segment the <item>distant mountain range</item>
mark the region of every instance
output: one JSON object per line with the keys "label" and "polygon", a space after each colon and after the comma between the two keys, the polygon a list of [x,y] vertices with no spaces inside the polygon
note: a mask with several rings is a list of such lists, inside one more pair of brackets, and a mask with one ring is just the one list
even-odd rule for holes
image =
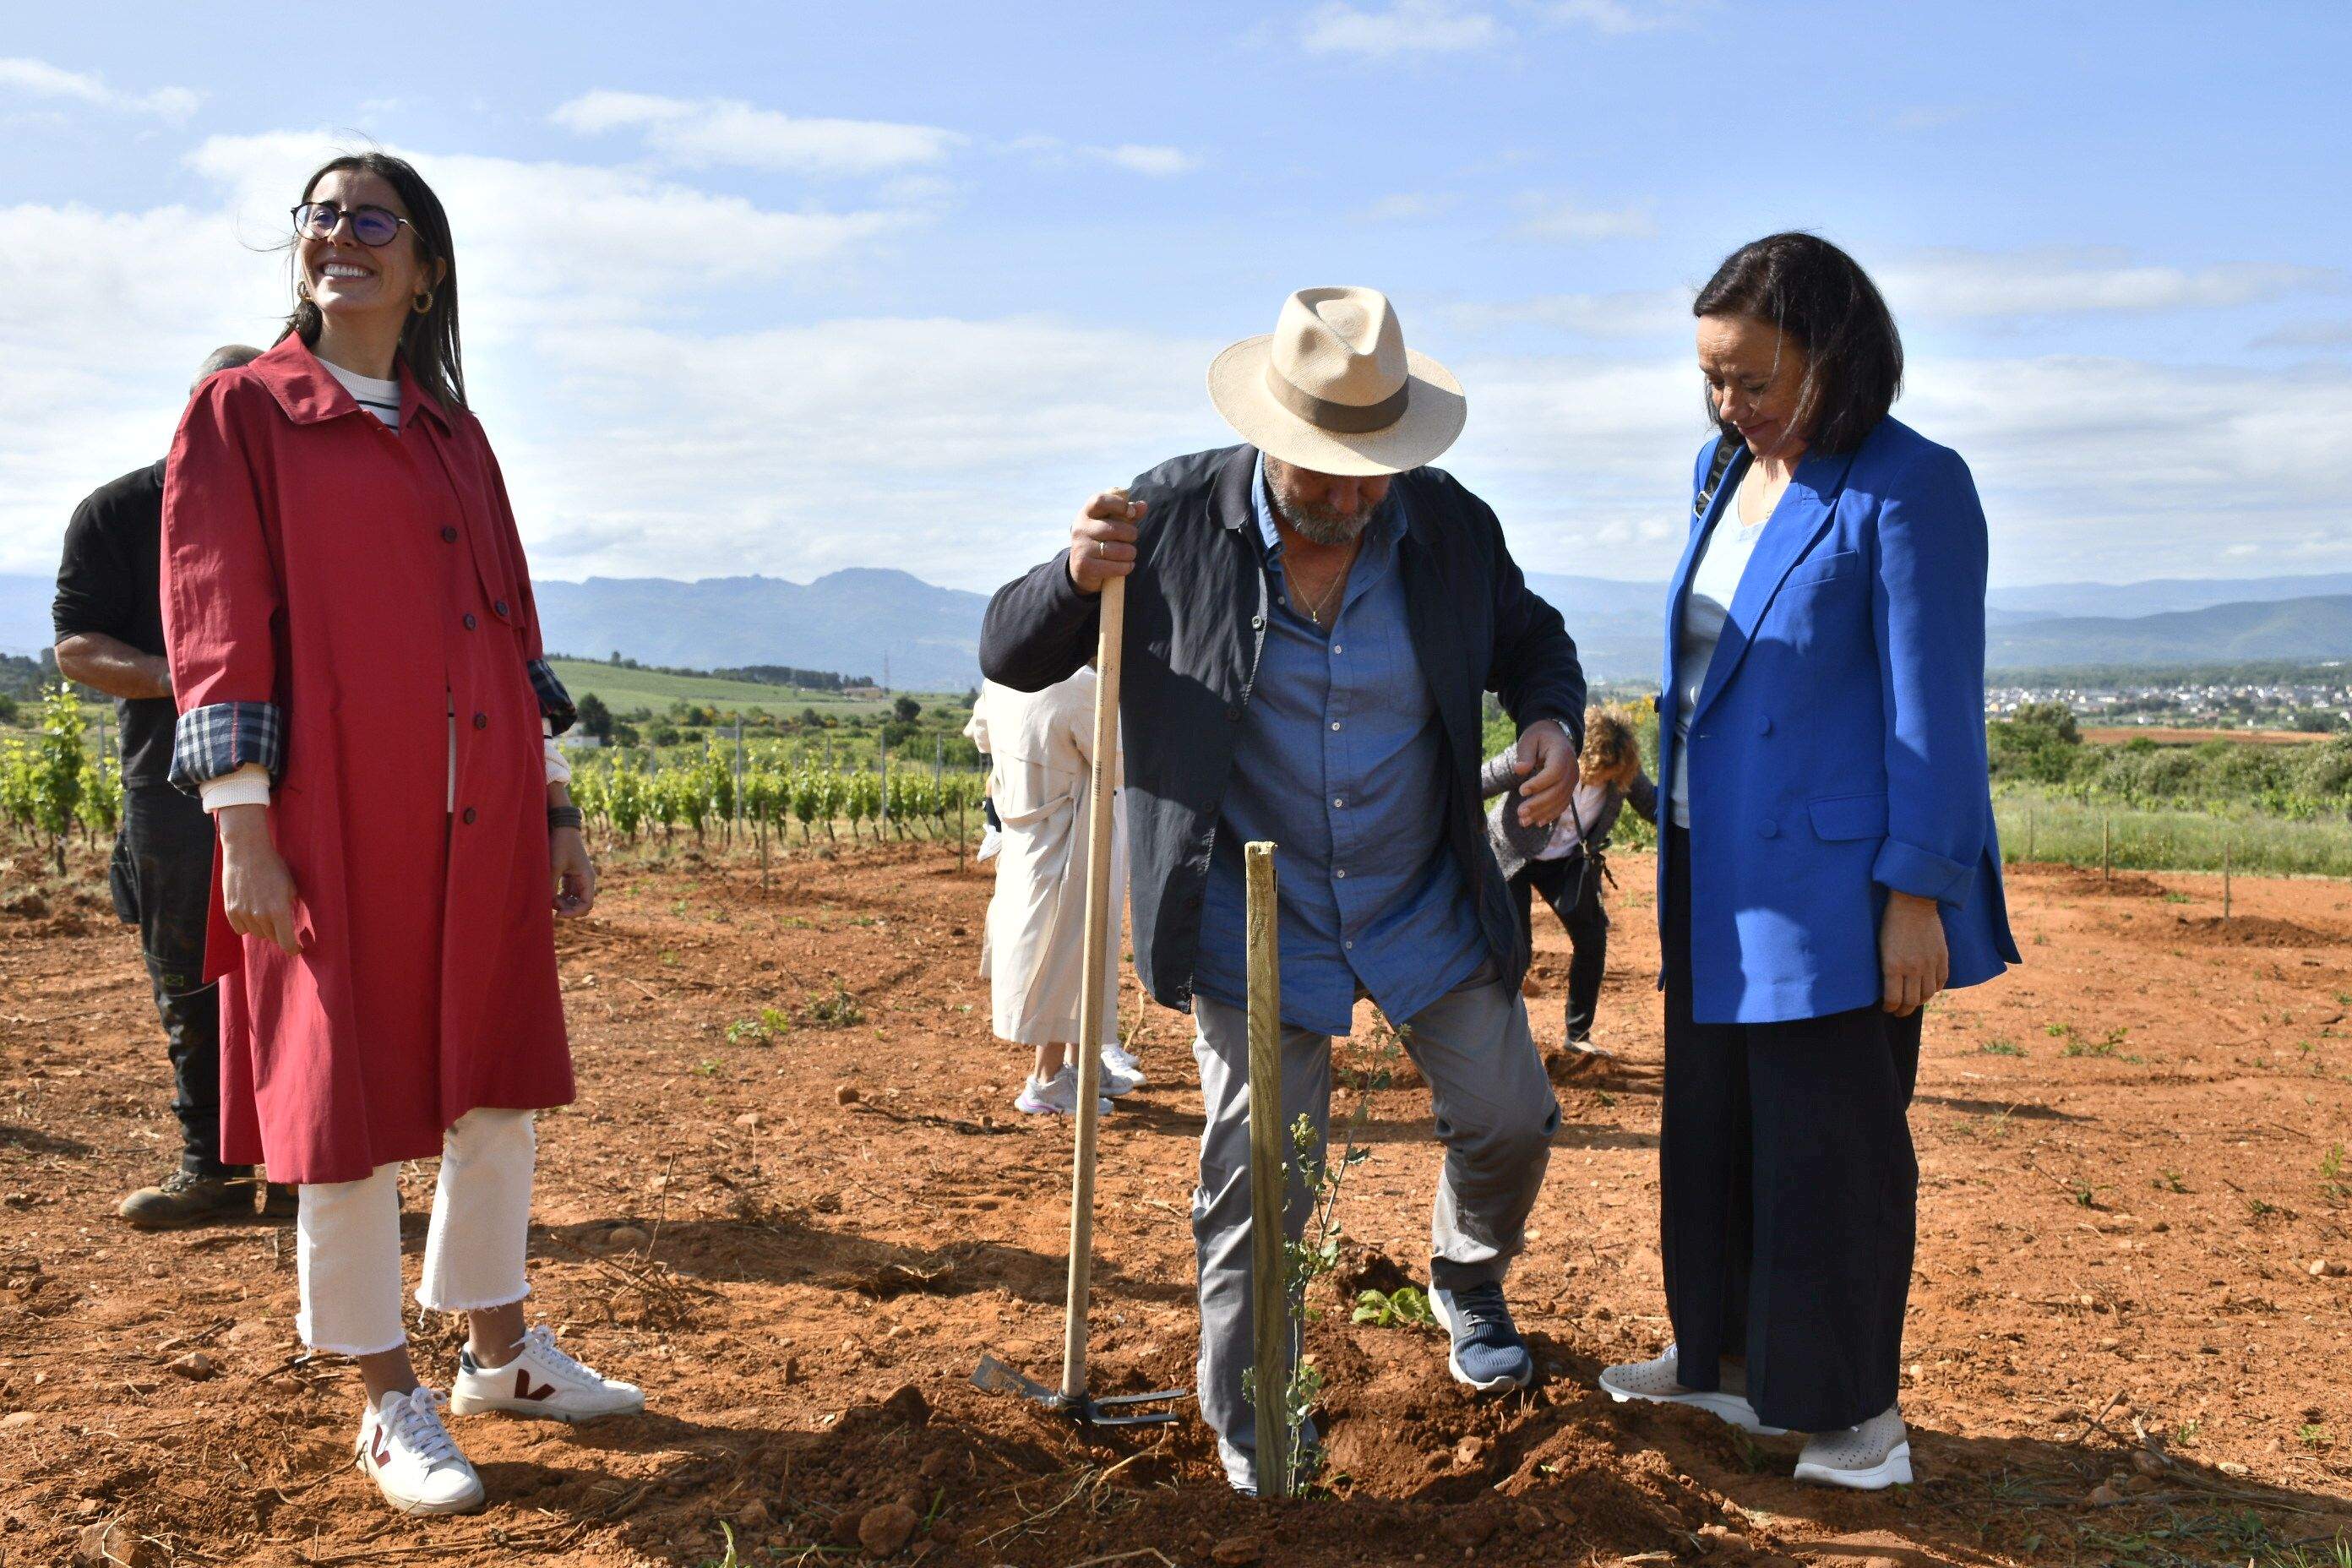
{"label": "distant mountain range", "polygon": [[[849,569],[803,584],[761,575],[681,582],[661,578],[541,581],[536,587],[550,650],[600,659],[615,651],[646,664],[707,668],[770,664],[872,675],[903,689],[961,689],[977,680],[977,644],[986,595],[929,584],[900,570]],[[2119,584],[2082,583],[1993,589],[1988,596],[1989,666],[1998,669],[2352,658],[2352,573],[2257,579],[2173,579]],[[1528,583],[1561,610],[1593,676],[1605,679],[1654,677],[1658,668],[1664,587],[1661,583],[1529,573]],[[31,574],[0,574],[0,651],[30,654],[49,642],[50,580]]]}

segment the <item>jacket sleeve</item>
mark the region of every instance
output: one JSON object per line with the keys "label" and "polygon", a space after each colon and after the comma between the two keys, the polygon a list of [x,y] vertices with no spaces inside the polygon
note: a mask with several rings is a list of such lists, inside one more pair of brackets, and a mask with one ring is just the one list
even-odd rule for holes
{"label": "jacket sleeve", "polygon": [[1654,827],[1656,824],[1656,786],[1645,772],[1639,771],[1626,792],[1625,802],[1640,818]]}
{"label": "jacket sleeve", "polygon": [[576,723],[576,708],[547,659],[527,562],[499,465],[478,425],[471,427],[472,437],[481,447],[484,468],[489,477],[500,532],[500,546],[509,563],[515,595],[516,626],[522,640],[525,667],[549,737],[562,734]]}
{"label": "jacket sleeve", "polygon": [[1885,724],[1885,763],[1888,783],[1888,834],[1874,866],[1874,879],[1892,889],[1955,904],[1964,896],[1985,844],[1987,753],[1983,696],[1988,529],[1970,473],[1958,455],[1939,448],[1889,488],[1879,510],[1872,602]]}
{"label": "jacket sleeve", "polygon": [[1538,721],[1551,718],[1562,723],[1578,750],[1581,750],[1587,687],[1576,648],[1557,609],[1528,588],[1505,542],[1499,522],[1486,504],[1464,491],[1463,496],[1494,542],[1494,647],[1486,689],[1495,691],[1522,733]]}
{"label": "jacket sleeve", "polygon": [[1037,692],[1072,675],[1095,652],[1100,620],[1100,596],[1082,594],[1069,577],[1066,550],[997,591],[984,614],[980,647],[982,669],[987,679],[1017,690]]}
{"label": "jacket sleeve", "polygon": [[1513,746],[1497,752],[1486,760],[1481,768],[1480,782],[1482,798],[1491,798],[1508,791],[1520,780],[1516,769],[1517,747]]}
{"label": "jacket sleeve", "polygon": [[260,490],[238,395],[267,403],[267,392],[230,376],[215,376],[194,398],[184,415],[167,462],[160,573],[167,656],[179,711],[170,777],[183,790],[195,795],[205,783],[257,763],[274,779],[284,768],[284,717],[278,705],[282,595],[261,510]]}

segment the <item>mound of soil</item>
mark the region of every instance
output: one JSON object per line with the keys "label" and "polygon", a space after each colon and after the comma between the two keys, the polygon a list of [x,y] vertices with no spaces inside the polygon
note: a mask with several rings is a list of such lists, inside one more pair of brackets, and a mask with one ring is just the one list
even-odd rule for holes
{"label": "mound of soil", "polygon": [[2004,868],[2004,880],[2043,885],[2065,894],[2138,898],[2163,897],[2170,890],[2155,879],[2140,873],[2118,870],[2108,879],[2099,869],[2060,863],[2021,862]]}
{"label": "mound of soil", "polygon": [[2225,920],[2220,917],[2176,918],[2180,933],[2210,945],[2260,948],[2294,948],[2325,947],[2339,943],[2342,940],[2291,921],[2258,916],[2237,916]]}

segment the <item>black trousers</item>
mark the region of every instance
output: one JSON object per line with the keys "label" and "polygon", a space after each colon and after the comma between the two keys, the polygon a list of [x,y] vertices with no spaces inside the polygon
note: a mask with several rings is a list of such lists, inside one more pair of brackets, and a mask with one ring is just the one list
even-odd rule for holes
{"label": "black trousers", "polygon": [[220,1163],[218,987],[201,984],[214,848],[214,826],[198,800],[167,784],[133,784],[125,787],[122,822],[109,870],[116,911],[126,923],[137,925],[174,1078],[173,1110],[183,1127],[183,1169],[199,1175],[246,1175],[247,1169]]}
{"label": "black trousers", "polygon": [[1895,1404],[1915,1241],[1917,1169],[1906,1120],[1920,1050],[1921,1013],[1897,1019],[1873,1006],[1820,1017],[1766,1025],[1696,1024],[1692,1013],[1687,832],[1671,828],[1668,898],[1662,937],[1666,1006],[1661,1144],[1661,1241],[1667,1300],[1685,1385],[1715,1389],[1721,1358],[1745,1358],[1748,1398],[1766,1424],[1816,1433],[1856,1425]]}
{"label": "black trousers", "polygon": [[1539,893],[1560,920],[1570,938],[1571,952],[1566,999],[1565,1037],[1571,1043],[1583,1041],[1591,1035],[1604,973],[1610,921],[1602,901],[1601,865],[1580,854],[1563,859],[1529,861],[1509,880],[1524,942],[1532,942],[1532,896]]}

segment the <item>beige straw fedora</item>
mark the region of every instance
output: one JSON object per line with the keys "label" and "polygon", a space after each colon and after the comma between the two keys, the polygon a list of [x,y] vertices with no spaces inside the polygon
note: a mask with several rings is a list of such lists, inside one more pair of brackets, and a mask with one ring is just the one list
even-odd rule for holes
{"label": "beige straw fedora", "polygon": [[1238,342],[1220,354],[1209,369],[1209,391],[1218,411],[1246,441],[1286,463],[1328,475],[1368,476],[1402,472],[1434,460],[1459,437],[1466,416],[1466,404],[1456,378],[1436,361],[1405,347],[1400,324],[1386,295],[1368,288],[1334,287],[1300,289],[1286,300],[1275,332]]}

